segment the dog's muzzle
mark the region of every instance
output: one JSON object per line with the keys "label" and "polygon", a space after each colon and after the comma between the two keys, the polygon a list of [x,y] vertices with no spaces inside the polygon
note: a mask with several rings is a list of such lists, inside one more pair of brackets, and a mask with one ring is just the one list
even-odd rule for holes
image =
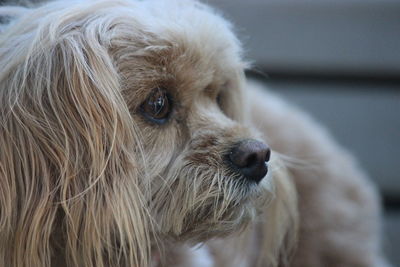
{"label": "dog's muzzle", "polygon": [[232,168],[235,171],[239,173],[245,178],[250,181],[254,182],[259,183],[262,179],[267,174],[268,170],[267,162],[270,160],[271,151],[267,145],[262,142],[255,140],[251,139],[247,139],[235,144],[231,149],[228,156],[228,159]]}

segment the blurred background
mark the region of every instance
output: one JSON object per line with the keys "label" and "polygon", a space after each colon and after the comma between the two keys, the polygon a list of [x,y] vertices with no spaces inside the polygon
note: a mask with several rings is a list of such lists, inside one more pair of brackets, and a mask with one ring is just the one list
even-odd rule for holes
{"label": "blurred background", "polygon": [[249,76],[263,81],[269,88],[310,113],[331,131],[340,144],[348,148],[358,159],[371,178],[379,187],[385,209],[384,238],[385,253],[395,266],[400,266],[400,71],[400,0],[211,0],[207,3],[220,9],[225,17],[233,22],[246,50],[246,57],[255,63],[255,68],[247,73]]}
{"label": "blurred background", "polygon": [[[380,189],[384,206],[384,240],[385,252],[395,266],[400,266],[400,99],[400,0],[202,0],[207,3],[218,8],[235,25],[236,31],[243,43],[246,50],[246,58],[255,62],[255,68],[246,74],[265,83],[269,88],[310,113],[331,131],[338,141],[358,158],[362,167],[367,170],[371,178]],[[27,0],[0,0],[0,4],[8,3],[27,2]],[[40,2],[43,0],[33,0],[30,2]]]}

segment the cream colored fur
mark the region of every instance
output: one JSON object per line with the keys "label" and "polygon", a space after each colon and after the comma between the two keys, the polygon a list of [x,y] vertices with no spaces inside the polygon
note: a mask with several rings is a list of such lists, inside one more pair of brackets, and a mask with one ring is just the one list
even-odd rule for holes
{"label": "cream colored fur", "polygon": [[[103,0],[99,1],[60,1],[29,9],[10,7],[0,7],[0,15],[15,16],[11,23],[1,28],[0,45],[0,267],[79,266],[89,267],[128,266],[197,266],[381,266],[379,244],[379,206],[374,189],[357,169],[350,157],[333,143],[326,133],[304,114],[246,81],[243,72],[246,64],[241,55],[240,43],[232,32],[231,25],[206,5],[192,1],[154,1]],[[268,174],[260,184],[248,184],[226,165],[223,155],[238,141],[249,138],[267,141],[274,150]],[[139,109],[152,90],[158,87],[166,88],[173,97],[173,110],[167,124],[157,125],[145,119]]]}

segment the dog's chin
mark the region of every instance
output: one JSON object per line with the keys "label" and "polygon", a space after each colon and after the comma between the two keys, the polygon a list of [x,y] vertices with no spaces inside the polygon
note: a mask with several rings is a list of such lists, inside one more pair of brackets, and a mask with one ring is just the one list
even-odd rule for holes
{"label": "dog's chin", "polygon": [[216,221],[211,218],[208,221],[207,219],[200,221],[196,224],[192,225],[188,225],[184,232],[179,235],[173,238],[180,241],[184,241],[195,244],[200,242],[204,242],[212,238],[219,237],[224,237],[232,234],[233,233],[239,233],[249,225],[254,219],[257,213],[257,209],[248,204],[237,207],[235,207],[228,211],[225,217],[221,217],[220,220]]}
{"label": "dog's chin", "polygon": [[[203,242],[216,237],[224,237],[235,233],[239,233],[252,223],[257,215],[261,212],[261,208],[265,206],[272,195],[267,185],[244,181],[239,188],[234,188],[230,191],[222,190],[219,195],[210,195],[208,199],[203,199],[202,205],[192,210],[188,211],[184,217],[180,218],[173,217],[169,219],[176,224],[181,224],[180,231],[172,231],[167,234],[172,240],[188,242],[195,244],[199,242]],[[179,209],[179,206],[174,207]]]}

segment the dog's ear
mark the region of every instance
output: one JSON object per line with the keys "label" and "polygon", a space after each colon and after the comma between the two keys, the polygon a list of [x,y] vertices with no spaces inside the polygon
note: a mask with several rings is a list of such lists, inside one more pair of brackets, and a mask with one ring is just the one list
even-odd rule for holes
{"label": "dog's ear", "polygon": [[57,23],[57,27],[32,26],[27,22],[7,32],[7,36],[0,39],[0,127],[0,266],[50,266],[51,255],[57,253],[56,246],[61,247],[68,266],[147,266],[150,250],[148,220],[144,193],[147,187],[145,179],[139,179],[136,161],[132,153],[139,144],[128,108],[119,91],[119,79],[105,43],[101,38],[107,28],[104,24],[89,26]]}

